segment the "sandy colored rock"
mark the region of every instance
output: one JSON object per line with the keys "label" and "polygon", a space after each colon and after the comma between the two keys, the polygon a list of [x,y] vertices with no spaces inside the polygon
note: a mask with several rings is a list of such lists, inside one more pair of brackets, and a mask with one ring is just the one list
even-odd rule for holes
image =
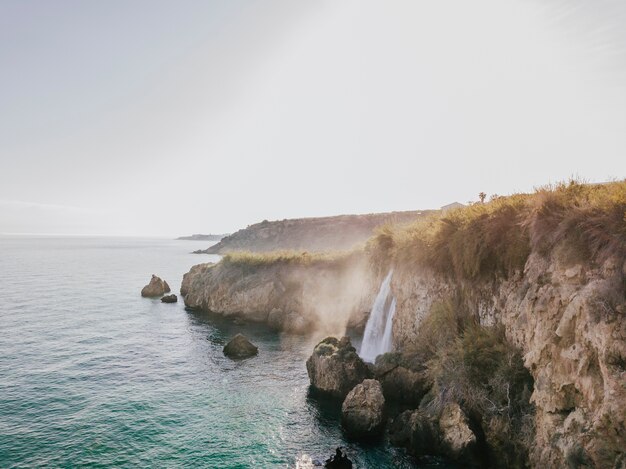
{"label": "sandy colored rock", "polygon": [[141,295],[144,297],[158,297],[162,295],[171,291],[169,286],[166,281],[153,274],[149,283],[141,291]]}
{"label": "sandy colored rock", "polygon": [[333,337],[328,337],[320,342],[315,348],[312,354],[306,362],[306,366],[312,388],[317,391],[343,399],[354,387],[365,379],[370,377],[370,370],[357,353],[347,336],[339,340]]}
{"label": "sandy colored rock", "polygon": [[382,431],[384,424],[384,416],[385,400],[383,394],[382,387],[379,382],[373,379],[367,379],[355,386],[347,395],[342,405],[342,415],[341,419],[343,428],[350,436],[358,438],[365,438],[379,435]]}

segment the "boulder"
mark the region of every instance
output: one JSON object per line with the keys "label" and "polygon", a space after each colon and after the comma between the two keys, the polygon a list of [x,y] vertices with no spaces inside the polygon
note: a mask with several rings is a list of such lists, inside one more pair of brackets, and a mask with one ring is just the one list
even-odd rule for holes
{"label": "boulder", "polygon": [[351,390],[365,379],[371,377],[371,373],[367,366],[357,354],[348,337],[340,339],[329,337],[320,342],[315,348],[313,353],[306,362],[307,371],[309,376],[311,385],[314,390],[343,400]]}
{"label": "boulder", "polygon": [[174,294],[168,294],[170,295],[166,295],[161,298],[161,302],[166,303],[176,303],[177,301],[177,296]]}
{"label": "boulder", "polygon": [[153,274],[149,283],[141,291],[142,297],[158,297],[162,295],[171,291],[169,286],[166,281]]}
{"label": "boulder", "polygon": [[408,448],[412,453],[418,456],[438,454],[440,437],[439,430],[436,419],[421,410],[407,410],[395,417],[391,422],[389,428],[389,437],[392,444]]}
{"label": "boulder", "polygon": [[476,436],[470,428],[468,418],[457,403],[453,402],[446,405],[443,410],[439,419],[439,427],[441,434],[441,440],[442,452],[447,456],[457,460],[470,460],[476,448],[477,439]]}
{"label": "boulder", "polygon": [[254,345],[243,335],[239,333],[234,338],[230,340],[224,348],[223,351],[225,355],[231,358],[248,358],[254,356],[258,354],[258,348]]}
{"label": "boulder", "polygon": [[374,369],[374,377],[381,383],[384,395],[386,400],[409,405],[417,406],[430,387],[430,383],[426,375],[426,370],[422,360],[419,357],[402,355],[398,353],[387,353],[377,357]]}
{"label": "boulder", "polygon": [[350,436],[361,438],[376,436],[382,432],[384,424],[384,413],[385,401],[382,388],[379,382],[373,379],[365,379],[364,381],[353,388],[346,397],[342,405],[342,414],[341,419],[343,428]]}

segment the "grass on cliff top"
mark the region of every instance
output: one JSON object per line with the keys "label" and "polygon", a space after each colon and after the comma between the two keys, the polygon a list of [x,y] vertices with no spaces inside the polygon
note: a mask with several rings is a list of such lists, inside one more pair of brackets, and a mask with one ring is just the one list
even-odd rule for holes
{"label": "grass on cliff top", "polygon": [[246,251],[235,251],[225,254],[222,259],[221,263],[226,266],[232,266],[249,268],[253,269],[277,265],[309,266],[330,264],[331,265],[340,265],[352,258],[356,254],[353,252],[335,252],[313,253],[302,251],[287,251],[254,252]]}
{"label": "grass on cliff top", "polygon": [[506,276],[517,270],[522,270],[531,250],[546,255],[557,247],[562,261],[573,262],[585,260],[602,261],[612,255],[626,256],[626,181],[595,185],[584,184],[576,181],[538,188],[533,194],[517,194],[505,197],[496,197],[487,203],[479,203],[437,214],[407,226],[385,226],[368,242],[367,249],[376,263],[419,264],[458,278],[472,280],[502,275]]}

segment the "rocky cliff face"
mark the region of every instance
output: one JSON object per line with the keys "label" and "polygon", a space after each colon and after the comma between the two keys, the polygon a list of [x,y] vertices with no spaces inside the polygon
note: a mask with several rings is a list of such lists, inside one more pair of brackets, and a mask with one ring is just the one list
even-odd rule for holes
{"label": "rocky cliff face", "polygon": [[278,264],[252,267],[243,265],[211,264],[196,265],[184,276],[181,289],[187,307],[217,313],[227,317],[240,318],[255,322],[264,322],[279,330],[297,333],[319,332],[329,335],[343,335],[347,327],[363,328],[375,289],[376,279],[364,270],[362,258],[339,263],[321,263],[316,265]]}
{"label": "rocky cliff face", "polygon": [[389,223],[398,224],[412,222],[432,211],[407,211],[400,212],[360,215],[345,215],[328,217],[293,219],[277,221],[264,221],[250,226],[224,238],[218,243],[199,253],[220,254],[231,251],[244,250],[258,252],[263,252],[277,250],[304,250],[312,252],[334,250],[348,250],[371,237],[376,227]]}
{"label": "rocky cliff face", "polygon": [[503,324],[508,339],[523,351],[525,365],[534,378],[534,389],[531,400],[536,406],[535,426],[536,440],[529,457],[534,467],[579,467],[616,468],[625,466],[626,430],[626,310],[625,291],[626,265],[621,257],[608,259],[600,265],[582,264],[564,264],[555,256],[532,253],[526,263],[524,270],[507,279],[469,285],[436,275],[432,272],[408,266],[397,268],[391,289],[397,298],[397,309],[393,330],[396,349],[409,348],[416,338],[420,323],[434,303],[454,295],[461,298],[466,310],[475,312],[483,325]]}

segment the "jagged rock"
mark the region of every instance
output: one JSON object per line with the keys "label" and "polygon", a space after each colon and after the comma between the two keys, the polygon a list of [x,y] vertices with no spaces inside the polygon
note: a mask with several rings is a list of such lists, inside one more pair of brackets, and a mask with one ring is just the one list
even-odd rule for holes
{"label": "jagged rock", "polygon": [[234,338],[230,340],[224,348],[223,351],[225,355],[231,358],[248,358],[254,356],[258,354],[258,348],[254,345],[243,335],[239,333]]}
{"label": "jagged rock", "polygon": [[452,459],[463,460],[471,459],[472,453],[475,449],[477,440],[475,435],[469,426],[468,419],[460,407],[457,403],[449,403],[444,408],[439,420],[439,428],[441,432],[441,444],[443,452]]}
{"label": "jagged rock", "polygon": [[387,353],[377,357],[374,368],[374,376],[381,383],[384,395],[386,400],[406,404],[411,404],[417,406],[430,387],[430,384],[426,376],[425,367],[421,358],[416,356],[407,356],[396,353]]}
{"label": "jagged rock", "polygon": [[177,296],[174,294],[168,294],[170,295],[166,295],[161,298],[161,302],[166,303],[176,303],[177,301]]}
{"label": "jagged rock", "polygon": [[366,379],[352,389],[346,397],[342,405],[342,425],[348,434],[355,437],[367,437],[379,435],[383,429],[384,421],[384,412],[385,400],[383,394],[382,387],[379,382],[373,379]]}
{"label": "jagged rock", "polygon": [[150,281],[148,285],[144,286],[141,292],[142,297],[158,297],[162,295],[171,291],[169,286],[166,281],[153,274]]}
{"label": "jagged rock", "polygon": [[315,348],[313,353],[306,362],[307,371],[310,379],[311,386],[317,391],[343,399],[354,387],[365,379],[371,376],[368,368],[361,358],[357,354],[348,337],[344,337],[340,340],[333,337],[328,337],[320,342]]}

